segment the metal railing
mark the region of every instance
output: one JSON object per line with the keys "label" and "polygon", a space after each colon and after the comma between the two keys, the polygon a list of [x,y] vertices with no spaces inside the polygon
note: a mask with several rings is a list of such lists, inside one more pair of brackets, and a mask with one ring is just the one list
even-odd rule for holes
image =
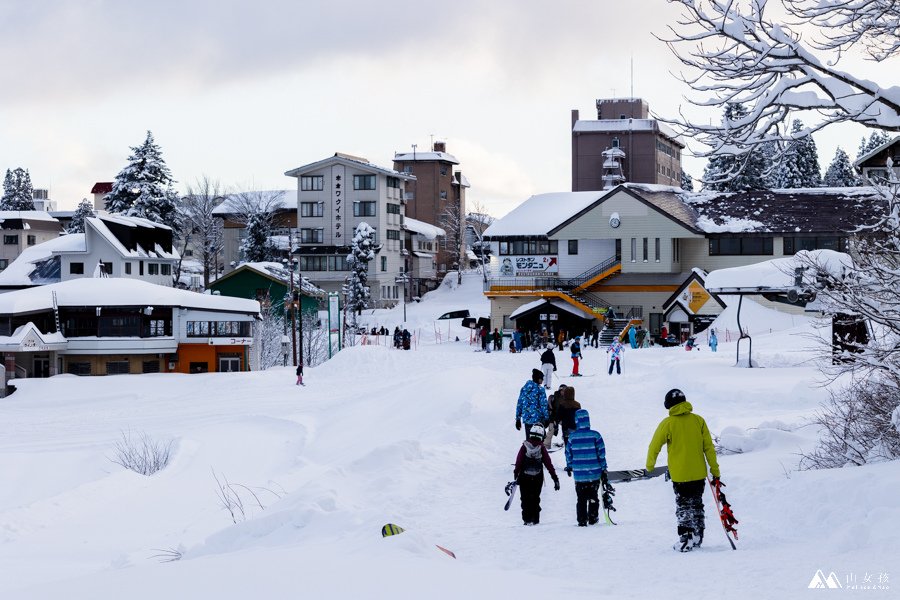
{"label": "metal railing", "polygon": [[621,264],[621,259],[614,256],[608,259],[600,264],[567,281],[572,285],[572,288],[576,288],[580,286],[606,271],[619,264]]}

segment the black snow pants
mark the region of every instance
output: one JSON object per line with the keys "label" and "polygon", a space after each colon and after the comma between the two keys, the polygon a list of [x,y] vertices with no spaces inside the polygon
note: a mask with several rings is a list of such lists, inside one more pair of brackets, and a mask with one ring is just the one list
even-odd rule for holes
{"label": "black snow pants", "polygon": [[599,518],[599,505],[598,492],[601,481],[580,482],[576,482],[575,486],[577,495],[576,512],[577,521],[579,525],[594,524],[598,522]]}
{"label": "black snow pants", "polygon": [[702,498],[707,481],[702,480],[683,482],[673,482],[676,504],[676,515],[678,534],[691,533],[702,538],[705,524],[704,509]]}
{"label": "black snow pants", "polygon": [[526,524],[538,524],[540,519],[540,497],[543,485],[543,474],[537,475],[532,475],[520,474],[517,480],[519,488],[523,522]]}

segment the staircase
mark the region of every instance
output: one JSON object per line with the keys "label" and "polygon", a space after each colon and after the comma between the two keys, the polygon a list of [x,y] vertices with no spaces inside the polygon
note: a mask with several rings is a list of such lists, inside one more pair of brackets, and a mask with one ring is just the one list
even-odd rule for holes
{"label": "staircase", "polygon": [[618,318],[613,320],[611,324],[609,324],[602,329],[599,335],[599,346],[609,346],[623,331],[630,321],[628,318]]}

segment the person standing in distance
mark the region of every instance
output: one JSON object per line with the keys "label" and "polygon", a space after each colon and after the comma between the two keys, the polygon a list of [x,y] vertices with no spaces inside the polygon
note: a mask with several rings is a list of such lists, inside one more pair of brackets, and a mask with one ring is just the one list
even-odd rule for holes
{"label": "person standing in distance", "polygon": [[549,422],[549,408],[545,390],[542,385],[543,379],[543,373],[537,369],[532,369],[532,379],[525,383],[520,392],[517,404],[515,425],[517,430],[521,430],[523,420],[525,424],[525,434],[526,440],[533,425],[543,425]]}

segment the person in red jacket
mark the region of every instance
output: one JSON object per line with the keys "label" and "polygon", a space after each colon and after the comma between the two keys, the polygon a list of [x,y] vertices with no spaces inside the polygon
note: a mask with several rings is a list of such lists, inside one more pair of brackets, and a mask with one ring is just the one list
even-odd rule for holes
{"label": "person in red jacket", "polygon": [[533,425],[527,438],[521,446],[516,459],[514,469],[514,477],[520,490],[520,496],[523,521],[525,525],[538,525],[540,518],[540,497],[544,480],[543,472],[546,467],[554,483],[554,490],[558,491],[560,487],[559,480],[547,450],[543,443],[545,431],[542,425]]}

